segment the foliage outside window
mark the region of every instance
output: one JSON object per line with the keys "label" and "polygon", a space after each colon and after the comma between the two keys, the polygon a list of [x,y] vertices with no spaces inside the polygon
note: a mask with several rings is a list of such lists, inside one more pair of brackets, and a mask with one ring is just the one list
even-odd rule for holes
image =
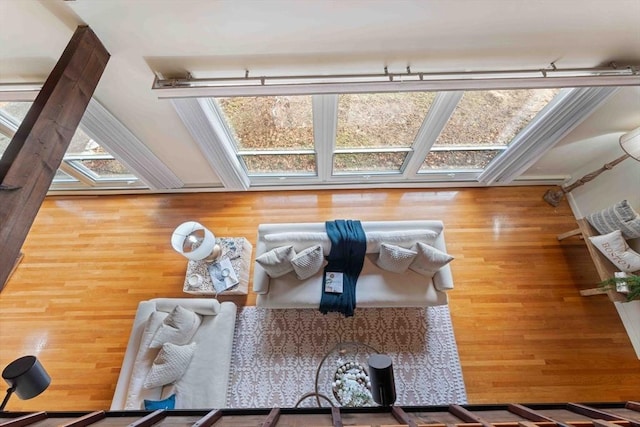
{"label": "foliage outside window", "polygon": [[239,156],[243,161],[249,174],[271,174],[275,173],[314,174],[316,170],[314,146],[312,96],[275,96],[271,97],[223,98],[216,99],[225,116],[234,138]]}

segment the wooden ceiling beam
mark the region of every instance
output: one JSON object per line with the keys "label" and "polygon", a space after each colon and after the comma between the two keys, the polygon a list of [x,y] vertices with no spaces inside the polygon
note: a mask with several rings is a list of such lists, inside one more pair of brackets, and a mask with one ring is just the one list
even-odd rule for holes
{"label": "wooden ceiling beam", "polygon": [[0,290],[2,290],[20,252],[22,246],[72,138],[106,66],[110,55],[97,37],[88,26],[80,26],[76,30],[33,104],[0,160]]}

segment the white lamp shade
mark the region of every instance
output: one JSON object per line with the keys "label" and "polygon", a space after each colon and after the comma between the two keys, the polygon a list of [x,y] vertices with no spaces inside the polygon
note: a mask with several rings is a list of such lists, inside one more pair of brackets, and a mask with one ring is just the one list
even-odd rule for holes
{"label": "white lamp shade", "polygon": [[630,156],[636,160],[640,162],[640,127],[639,127],[621,136],[619,140],[620,145],[623,150]]}
{"label": "white lamp shade", "polygon": [[180,224],[175,230],[172,235],[171,240],[172,247],[179,253],[191,260],[201,260],[206,258],[213,253],[216,244],[215,237],[212,232],[197,222],[191,221]]}

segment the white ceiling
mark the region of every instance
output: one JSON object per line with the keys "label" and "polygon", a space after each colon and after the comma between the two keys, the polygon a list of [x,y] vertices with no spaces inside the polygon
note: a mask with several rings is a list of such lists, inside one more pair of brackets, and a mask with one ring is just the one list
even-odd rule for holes
{"label": "white ceiling", "polygon": [[[192,185],[213,185],[219,180],[204,160],[168,101],[160,101],[151,90],[154,72],[181,75],[187,71],[213,74],[242,75],[247,68],[255,73],[275,71],[279,73],[345,71],[379,72],[386,64],[391,71],[402,71],[409,64],[414,71],[544,68],[554,61],[559,68],[596,66],[614,61],[619,64],[640,64],[640,0],[413,0],[129,0],[0,0],[0,82],[44,81],[78,24],[88,24],[112,55],[95,96],[186,183]],[[548,155],[531,169],[534,174],[571,174],[593,159],[591,152],[599,153],[622,133],[640,125],[640,92],[638,88],[627,88],[558,145],[554,150],[580,145],[580,155],[558,162]]]}

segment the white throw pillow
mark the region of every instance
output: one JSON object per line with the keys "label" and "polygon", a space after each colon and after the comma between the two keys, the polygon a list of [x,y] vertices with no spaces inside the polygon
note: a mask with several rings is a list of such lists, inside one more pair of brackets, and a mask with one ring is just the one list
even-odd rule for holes
{"label": "white throw pillow", "polygon": [[195,351],[196,343],[181,346],[170,343],[165,343],[153,363],[150,370],[145,379],[144,387],[147,389],[158,387],[173,383],[181,378],[189,365],[193,356]]}
{"label": "white throw pillow", "polygon": [[381,268],[388,271],[396,273],[404,273],[409,267],[414,260],[418,252],[412,250],[403,248],[398,246],[385,243],[382,243],[380,249],[379,255],[376,264]]}
{"label": "white throw pillow", "polygon": [[188,343],[195,334],[203,319],[194,312],[186,309],[178,304],[174,309],[164,320],[162,324],[155,334],[149,346],[151,348],[160,348],[166,343],[170,343],[178,345],[183,345]]}
{"label": "white throw pillow", "polygon": [[296,255],[295,251],[292,245],[275,248],[269,251],[264,253],[256,258],[256,262],[262,266],[262,267],[269,276],[273,278],[278,278],[294,270],[291,261]]}
{"label": "white throw pillow", "polygon": [[299,252],[291,261],[291,263],[298,279],[304,280],[316,274],[325,264],[325,259],[323,253],[322,245],[316,245]]}
{"label": "white throw pillow", "polygon": [[418,242],[415,247],[417,254],[415,259],[409,268],[418,273],[426,276],[431,277],[442,267],[452,261],[454,257],[433,247],[423,243]]}
{"label": "white throw pillow", "polygon": [[599,236],[589,237],[592,244],[618,268],[623,272],[630,273],[640,270],[640,255],[629,247],[622,235],[620,229],[607,234]]}

